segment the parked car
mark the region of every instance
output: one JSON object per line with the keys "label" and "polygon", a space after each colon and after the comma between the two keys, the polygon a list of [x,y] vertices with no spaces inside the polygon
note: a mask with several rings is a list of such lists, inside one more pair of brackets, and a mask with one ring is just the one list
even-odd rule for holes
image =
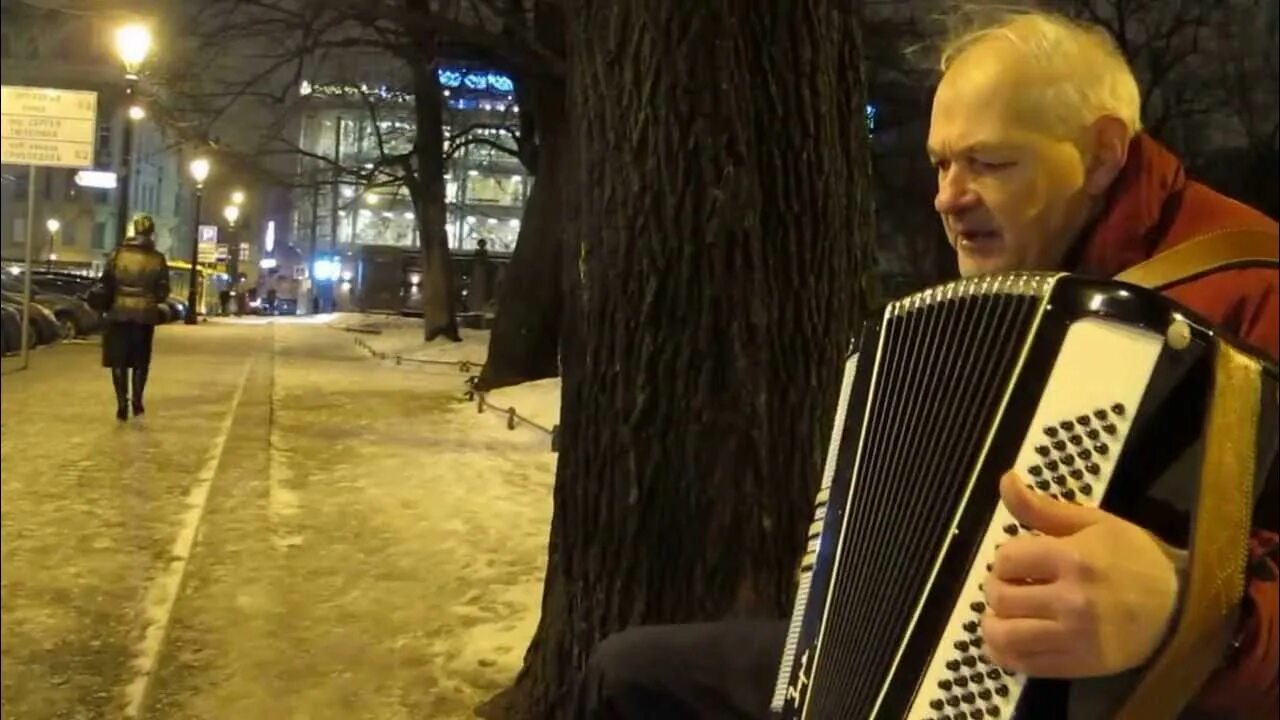
{"label": "parked car", "polygon": [[[0,332],[0,352],[7,354],[19,351],[21,347],[21,312],[20,308],[7,303],[0,303],[0,325],[2,325],[2,332]],[[36,341],[33,333],[28,336],[29,345],[33,345]]]}
{"label": "parked car", "polygon": [[[34,301],[30,304],[30,320],[32,327],[32,333],[36,339],[36,344],[42,345],[55,342],[63,337],[63,328],[51,310]],[[0,295],[0,301],[14,307],[21,318],[22,298],[20,294],[16,296],[4,290]]]}
{"label": "parked car", "polygon": [[[69,338],[85,336],[100,329],[102,324],[101,315],[88,306],[85,301],[75,296],[51,292],[41,289],[32,276],[32,300],[52,312],[61,328],[63,337]],[[6,277],[3,281],[3,291],[19,297],[23,295],[23,283]]]}

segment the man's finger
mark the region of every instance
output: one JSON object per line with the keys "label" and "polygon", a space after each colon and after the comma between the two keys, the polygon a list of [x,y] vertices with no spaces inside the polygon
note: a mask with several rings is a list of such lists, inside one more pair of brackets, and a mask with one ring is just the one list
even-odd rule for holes
{"label": "man's finger", "polygon": [[994,577],[1007,581],[1051,582],[1059,578],[1063,564],[1073,557],[1060,539],[1041,536],[1022,536],[1005,542],[995,553],[991,573]]}
{"label": "man's finger", "polygon": [[1071,535],[1102,520],[1106,515],[1096,508],[1088,508],[1057,500],[1033,492],[1025,486],[1025,481],[1015,472],[1011,471],[1002,477],[1000,487],[1001,498],[1004,505],[1019,523],[1048,535],[1062,537]]}
{"label": "man's finger", "polygon": [[989,609],[1001,619],[1055,619],[1058,615],[1056,604],[1056,585],[1031,585],[1007,582],[993,576],[988,578],[983,587]]}
{"label": "man's finger", "polygon": [[984,614],[982,621],[982,634],[987,654],[995,664],[1020,672],[1028,672],[1027,667],[1034,659],[1074,652],[1078,643],[1060,623],[1051,620],[1022,618],[1004,619],[989,611]]}

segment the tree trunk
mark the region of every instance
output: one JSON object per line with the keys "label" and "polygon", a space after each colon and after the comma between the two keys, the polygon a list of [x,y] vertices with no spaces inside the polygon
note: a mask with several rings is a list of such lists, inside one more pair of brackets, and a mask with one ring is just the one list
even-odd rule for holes
{"label": "tree trunk", "polygon": [[581,246],[581,292],[568,297],[566,308],[578,321],[566,336],[560,456],[542,618],[510,703],[520,718],[573,718],[573,687],[591,649],[605,635],[630,625],[750,616],[782,618],[789,609],[797,563],[827,440],[842,360],[863,310],[860,276],[872,245],[870,186],[859,40],[850,4],[834,0],[796,2],[708,0],[618,0],[608,3],[577,2],[570,10],[570,186],[584,189],[568,199],[568,247]]}
{"label": "tree trunk", "polygon": [[410,63],[415,101],[416,136],[414,149],[416,182],[408,182],[419,226],[423,267],[422,287],[424,320],[424,340],[429,342],[439,337],[460,341],[454,305],[455,300],[446,226],[443,144],[443,120],[442,95],[434,65],[435,55],[434,41],[424,37],[417,43],[418,57]]}
{"label": "tree trunk", "polygon": [[[477,389],[490,390],[558,375],[562,298],[560,270],[564,243],[564,187],[566,180],[567,126],[564,79],[547,74],[531,74],[520,84],[521,107],[532,114],[532,122],[525,125],[533,130],[534,151],[521,154],[535,178],[524,212],[517,245],[499,294],[497,314],[485,365],[477,383]],[[541,1],[537,6],[534,24],[535,38],[540,45],[557,54],[563,54],[565,27],[563,9],[558,5]]]}

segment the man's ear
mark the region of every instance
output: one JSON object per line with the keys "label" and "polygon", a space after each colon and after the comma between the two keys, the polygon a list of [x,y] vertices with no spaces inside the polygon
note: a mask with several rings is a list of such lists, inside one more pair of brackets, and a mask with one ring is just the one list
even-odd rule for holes
{"label": "man's ear", "polygon": [[1105,194],[1125,166],[1130,140],[1128,128],[1120,118],[1107,116],[1096,120],[1090,127],[1090,139],[1085,182],[1086,191],[1091,195],[1098,196]]}

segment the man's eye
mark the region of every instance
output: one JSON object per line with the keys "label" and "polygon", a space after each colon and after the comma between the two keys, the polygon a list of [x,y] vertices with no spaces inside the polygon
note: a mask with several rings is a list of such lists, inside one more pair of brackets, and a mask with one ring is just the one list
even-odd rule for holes
{"label": "man's eye", "polygon": [[1015,164],[1011,162],[1003,162],[987,161],[976,159],[972,159],[971,164],[975,170],[982,172],[994,172],[1012,167]]}
{"label": "man's eye", "polygon": [[946,171],[950,166],[950,162],[946,160],[934,160],[932,164],[935,170],[940,173]]}

